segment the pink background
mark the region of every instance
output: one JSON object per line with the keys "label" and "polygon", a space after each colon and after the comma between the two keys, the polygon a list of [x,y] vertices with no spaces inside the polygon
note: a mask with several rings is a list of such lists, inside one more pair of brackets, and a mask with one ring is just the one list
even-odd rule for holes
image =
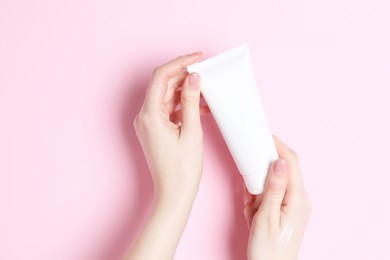
{"label": "pink background", "polygon": [[[389,243],[390,221],[389,113],[390,109],[390,4],[388,0],[205,1],[114,1],[90,0],[36,1],[0,0],[0,260],[33,259],[119,259],[145,219],[152,201],[152,184],[144,158],[131,124],[143,100],[145,88],[153,68],[179,55],[199,50],[209,57],[247,42],[251,49],[256,76],[272,131],[298,152],[308,192],[313,204],[313,211],[300,254],[300,259],[390,259]],[[177,252],[176,259],[244,259],[248,233],[242,213],[242,181],[213,120],[210,116],[203,120],[205,136],[205,157],[204,174],[196,203]]]}

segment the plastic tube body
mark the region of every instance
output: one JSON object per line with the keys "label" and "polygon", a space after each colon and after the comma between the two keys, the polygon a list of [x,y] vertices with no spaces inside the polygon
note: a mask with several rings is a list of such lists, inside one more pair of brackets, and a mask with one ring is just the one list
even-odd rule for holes
{"label": "plastic tube body", "polygon": [[243,177],[249,192],[253,194],[259,194],[263,191],[264,185],[268,171],[274,160],[278,159],[278,156],[263,108],[260,96],[253,72],[250,57],[249,50],[246,44],[222,54],[190,66],[187,69],[189,73],[195,72],[199,73],[201,77],[201,91],[211,111],[228,147],[239,170]]}

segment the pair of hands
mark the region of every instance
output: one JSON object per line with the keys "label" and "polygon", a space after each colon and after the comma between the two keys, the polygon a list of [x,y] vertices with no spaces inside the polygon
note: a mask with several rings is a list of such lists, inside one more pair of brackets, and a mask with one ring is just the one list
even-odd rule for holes
{"label": "pair of hands", "polygon": [[[189,216],[201,179],[203,164],[203,135],[200,119],[201,115],[208,113],[208,107],[200,107],[200,76],[195,73],[189,75],[185,68],[201,60],[201,53],[197,52],[173,60],[155,70],[149,85],[144,103],[134,122],[134,125],[153,178],[155,193],[154,207],[145,225],[129,249],[126,259],[173,259],[176,248]],[[310,212],[311,207],[304,189],[297,158],[295,153],[275,137],[275,142],[280,159],[274,162],[269,173],[263,195],[253,196],[245,189],[244,194],[244,213],[250,229],[250,235],[248,245],[248,259],[296,259]]]}

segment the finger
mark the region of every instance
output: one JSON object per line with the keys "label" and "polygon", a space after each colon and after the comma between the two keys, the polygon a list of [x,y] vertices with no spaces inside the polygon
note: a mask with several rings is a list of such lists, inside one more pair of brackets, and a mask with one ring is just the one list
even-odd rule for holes
{"label": "finger", "polygon": [[244,206],[253,206],[253,205],[256,200],[256,196],[252,194],[248,191],[246,186],[244,182],[243,184],[244,190],[244,199],[243,197]]}
{"label": "finger", "polygon": [[169,79],[179,73],[188,66],[198,61],[202,55],[199,51],[195,53],[179,57],[167,63],[166,64],[155,69],[153,73],[153,76],[149,84],[146,97],[146,105],[150,107],[155,107],[163,103],[167,89],[167,84]]}
{"label": "finger", "polygon": [[[179,109],[172,112],[171,111],[170,117],[170,121],[171,121],[176,124],[179,124],[182,120],[182,111],[183,110]],[[211,114],[209,108],[207,107],[200,107],[199,110],[201,118],[202,116],[206,116]]]}
{"label": "finger", "polygon": [[281,207],[282,203],[285,193],[287,185],[287,178],[286,174],[287,170],[287,162],[282,159],[277,159],[273,164],[271,168],[267,178],[263,195],[263,199],[259,209],[260,215],[266,219],[270,221],[274,221],[275,223],[279,223]]}
{"label": "finger", "polygon": [[167,90],[164,99],[164,103],[166,104],[171,102],[172,98],[176,93],[177,95],[178,90],[183,84],[185,79],[188,75],[188,72],[185,70],[183,70],[181,71],[169,79],[167,83]]}
{"label": "finger", "polygon": [[[181,122],[181,113],[182,115],[180,99],[181,101],[181,94],[182,86],[186,77],[188,76],[188,71],[184,79],[181,83],[181,85],[176,88],[172,98],[171,99],[167,104],[167,107],[171,118],[175,118],[180,120]],[[201,92],[200,98],[200,102],[199,106],[200,110],[200,116],[205,116],[211,114],[211,111],[209,107],[205,101]]]}
{"label": "finger", "polygon": [[244,215],[246,219],[247,225],[250,230],[252,223],[255,213],[256,215],[257,209],[251,206],[245,206],[244,209]]}
{"label": "finger", "polygon": [[170,100],[166,103],[166,107],[169,114],[170,115],[177,112],[180,108],[181,92],[179,91],[175,91],[172,96]]}
{"label": "finger", "polygon": [[181,93],[182,120],[181,125],[181,131],[182,135],[194,136],[192,135],[202,133],[200,118],[200,111],[199,107],[200,103],[200,75],[197,73],[191,73],[186,79],[183,85]]}
{"label": "finger", "polygon": [[296,153],[279,139],[275,136],[274,137],[274,141],[278,152],[279,158],[286,160],[287,163],[289,167],[289,180],[287,186],[287,192],[290,193],[297,193],[304,192],[304,188],[302,178],[300,171],[298,159]]}

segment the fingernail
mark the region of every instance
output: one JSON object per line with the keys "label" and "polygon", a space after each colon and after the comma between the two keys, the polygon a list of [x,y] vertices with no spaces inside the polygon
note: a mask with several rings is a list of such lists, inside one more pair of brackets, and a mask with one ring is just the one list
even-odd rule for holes
{"label": "fingernail", "polygon": [[286,171],[287,168],[286,161],[282,159],[279,159],[275,161],[273,165],[273,172],[277,175],[284,175]]}
{"label": "fingernail", "polygon": [[196,90],[199,86],[200,78],[198,73],[194,73],[190,74],[188,82],[189,83],[189,87],[194,90]]}

